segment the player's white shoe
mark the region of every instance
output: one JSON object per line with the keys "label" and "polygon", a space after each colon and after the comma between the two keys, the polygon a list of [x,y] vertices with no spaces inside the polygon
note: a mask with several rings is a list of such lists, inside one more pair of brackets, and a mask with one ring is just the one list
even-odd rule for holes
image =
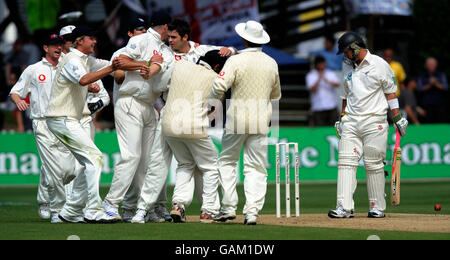
{"label": "player's white shoe", "polygon": [[87,212],[84,217],[84,219],[87,223],[96,224],[111,224],[119,221],[121,220],[116,217],[113,217],[108,214],[104,211],[103,210],[99,210],[95,212]]}
{"label": "player's white shoe", "polygon": [[121,220],[122,220],[121,216],[120,216],[118,207],[113,206],[108,203],[105,200],[102,204],[107,215],[108,215],[114,219]]}
{"label": "player's white shoe", "polygon": [[229,213],[222,211],[218,214],[214,216],[214,220],[218,222],[225,222],[227,221],[236,219],[236,215],[233,211],[233,213]]}
{"label": "player's white shoe", "polygon": [[45,220],[49,220],[51,217],[51,213],[49,207],[50,206],[46,204],[42,204],[40,205],[39,206],[38,213],[41,219]]}
{"label": "player's white shoe", "polygon": [[58,215],[53,215],[51,218],[51,224],[56,224],[63,223],[63,222],[59,217]]}
{"label": "player's white shoe", "polygon": [[333,210],[329,211],[328,216],[331,218],[354,218],[354,214],[353,210],[349,212],[344,210],[345,209],[341,206],[340,206],[335,210]]}
{"label": "player's white shoe", "polygon": [[245,216],[244,225],[256,225],[257,223],[258,216],[249,214]]}
{"label": "player's white shoe", "polygon": [[140,224],[145,224],[146,222],[145,220],[147,215],[147,211],[140,209],[138,209],[135,216],[132,218],[131,223]]}
{"label": "player's white shoe", "polygon": [[125,209],[123,209],[122,214],[122,221],[126,223],[131,223],[132,220],[134,216],[135,216],[134,211]]}
{"label": "player's white shoe", "polygon": [[385,212],[383,211],[381,211],[376,208],[371,208],[371,209],[368,214],[368,218],[385,218],[386,216],[385,217]]}

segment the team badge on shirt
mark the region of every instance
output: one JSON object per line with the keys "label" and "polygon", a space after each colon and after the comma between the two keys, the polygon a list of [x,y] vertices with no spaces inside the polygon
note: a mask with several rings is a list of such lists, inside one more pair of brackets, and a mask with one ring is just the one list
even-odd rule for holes
{"label": "team badge on shirt", "polygon": [[46,76],[44,74],[40,74],[38,77],[39,81],[44,82],[46,80]]}
{"label": "team badge on shirt", "polygon": [[351,81],[352,79],[352,72],[350,72],[347,76],[346,80],[347,78],[347,81]]}

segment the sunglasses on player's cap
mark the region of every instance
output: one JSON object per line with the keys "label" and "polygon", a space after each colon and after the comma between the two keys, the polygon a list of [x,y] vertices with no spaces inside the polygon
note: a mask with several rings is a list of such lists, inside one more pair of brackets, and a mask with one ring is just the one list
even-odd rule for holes
{"label": "sunglasses on player's cap", "polygon": [[52,34],[47,37],[46,37],[44,41],[44,45],[51,45],[64,44],[64,41],[62,37],[61,37],[57,34]]}

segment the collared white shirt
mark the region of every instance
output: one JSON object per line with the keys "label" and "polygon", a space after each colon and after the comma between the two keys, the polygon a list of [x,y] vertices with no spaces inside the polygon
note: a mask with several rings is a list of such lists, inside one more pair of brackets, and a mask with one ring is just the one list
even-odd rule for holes
{"label": "collared white shirt", "polygon": [[[329,70],[324,70],[324,79],[320,80],[317,90],[313,93],[311,93],[311,110],[317,112],[331,110],[337,108],[337,98],[336,94],[335,89],[332,85],[327,82],[340,83],[339,79],[333,71]],[[306,82],[308,90],[312,89],[319,79],[319,73],[316,69],[307,74],[306,78]],[[324,81],[325,78],[328,82]]]}
{"label": "collared white shirt", "polygon": [[344,86],[341,98],[347,100],[346,114],[359,116],[374,115],[382,116],[386,115],[389,107],[385,94],[391,94],[396,92],[397,86],[394,73],[387,62],[380,57],[372,54],[368,51],[366,56],[359,66],[352,68],[348,67],[344,75]]}
{"label": "collared white shirt", "polygon": [[162,55],[164,61],[161,67],[160,73],[147,80],[144,79],[140,76],[139,71],[130,71],[126,72],[125,79],[119,91],[120,96],[125,95],[132,96],[152,105],[155,103],[163,91],[167,90],[167,84],[169,80],[169,77],[164,76],[166,71],[173,66],[174,58],[171,50],[161,39],[161,35],[152,29],[150,27],[146,33],[132,37],[127,45],[123,54],[136,61],[148,61],[155,55]]}
{"label": "collared white shirt", "polygon": [[176,61],[184,60],[189,61],[195,63],[199,60],[199,58],[203,56],[208,52],[214,50],[220,50],[222,47],[207,45],[201,45],[196,48],[195,47],[195,42],[189,41],[190,49],[187,53],[178,53],[174,52],[175,60]]}
{"label": "collared white shirt", "polygon": [[12,89],[10,94],[18,94],[22,99],[26,98],[29,93],[31,93],[30,100],[30,110],[32,119],[43,119],[47,110],[51,92],[52,83],[56,74],[57,69],[44,58],[41,61],[26,68],[17,82]]}

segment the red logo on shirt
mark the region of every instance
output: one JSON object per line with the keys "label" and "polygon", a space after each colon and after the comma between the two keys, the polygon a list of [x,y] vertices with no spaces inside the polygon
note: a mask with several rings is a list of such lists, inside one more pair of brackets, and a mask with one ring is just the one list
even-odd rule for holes
{"label": "red logo on shirt", "polygon": [[38,79],[42,82],[44,82],[46,80],[46,76],[42,74],[40,75],[39,75]]}
{"label": "red logo on shirt", "polygon": [[161,54],[157,52],[159,51],[155,50],[153,52],[154,55],[158,55],[163,56],[161,52]]}
{"label": "red logo on shirt", "polygon": [[222,78],[225,74],[226,73],[222,71],[220,74],[220,75]]}
{"label": "red logo on shirt", "polygon": [[176,54],[175,59],[177,61],[179,61],[183,58],[181,56],[177,55]]}
{"label": "red logo on shirt", "polygon": [[382,131],[383,129],[382,125],[379,125],[379,130]]}

